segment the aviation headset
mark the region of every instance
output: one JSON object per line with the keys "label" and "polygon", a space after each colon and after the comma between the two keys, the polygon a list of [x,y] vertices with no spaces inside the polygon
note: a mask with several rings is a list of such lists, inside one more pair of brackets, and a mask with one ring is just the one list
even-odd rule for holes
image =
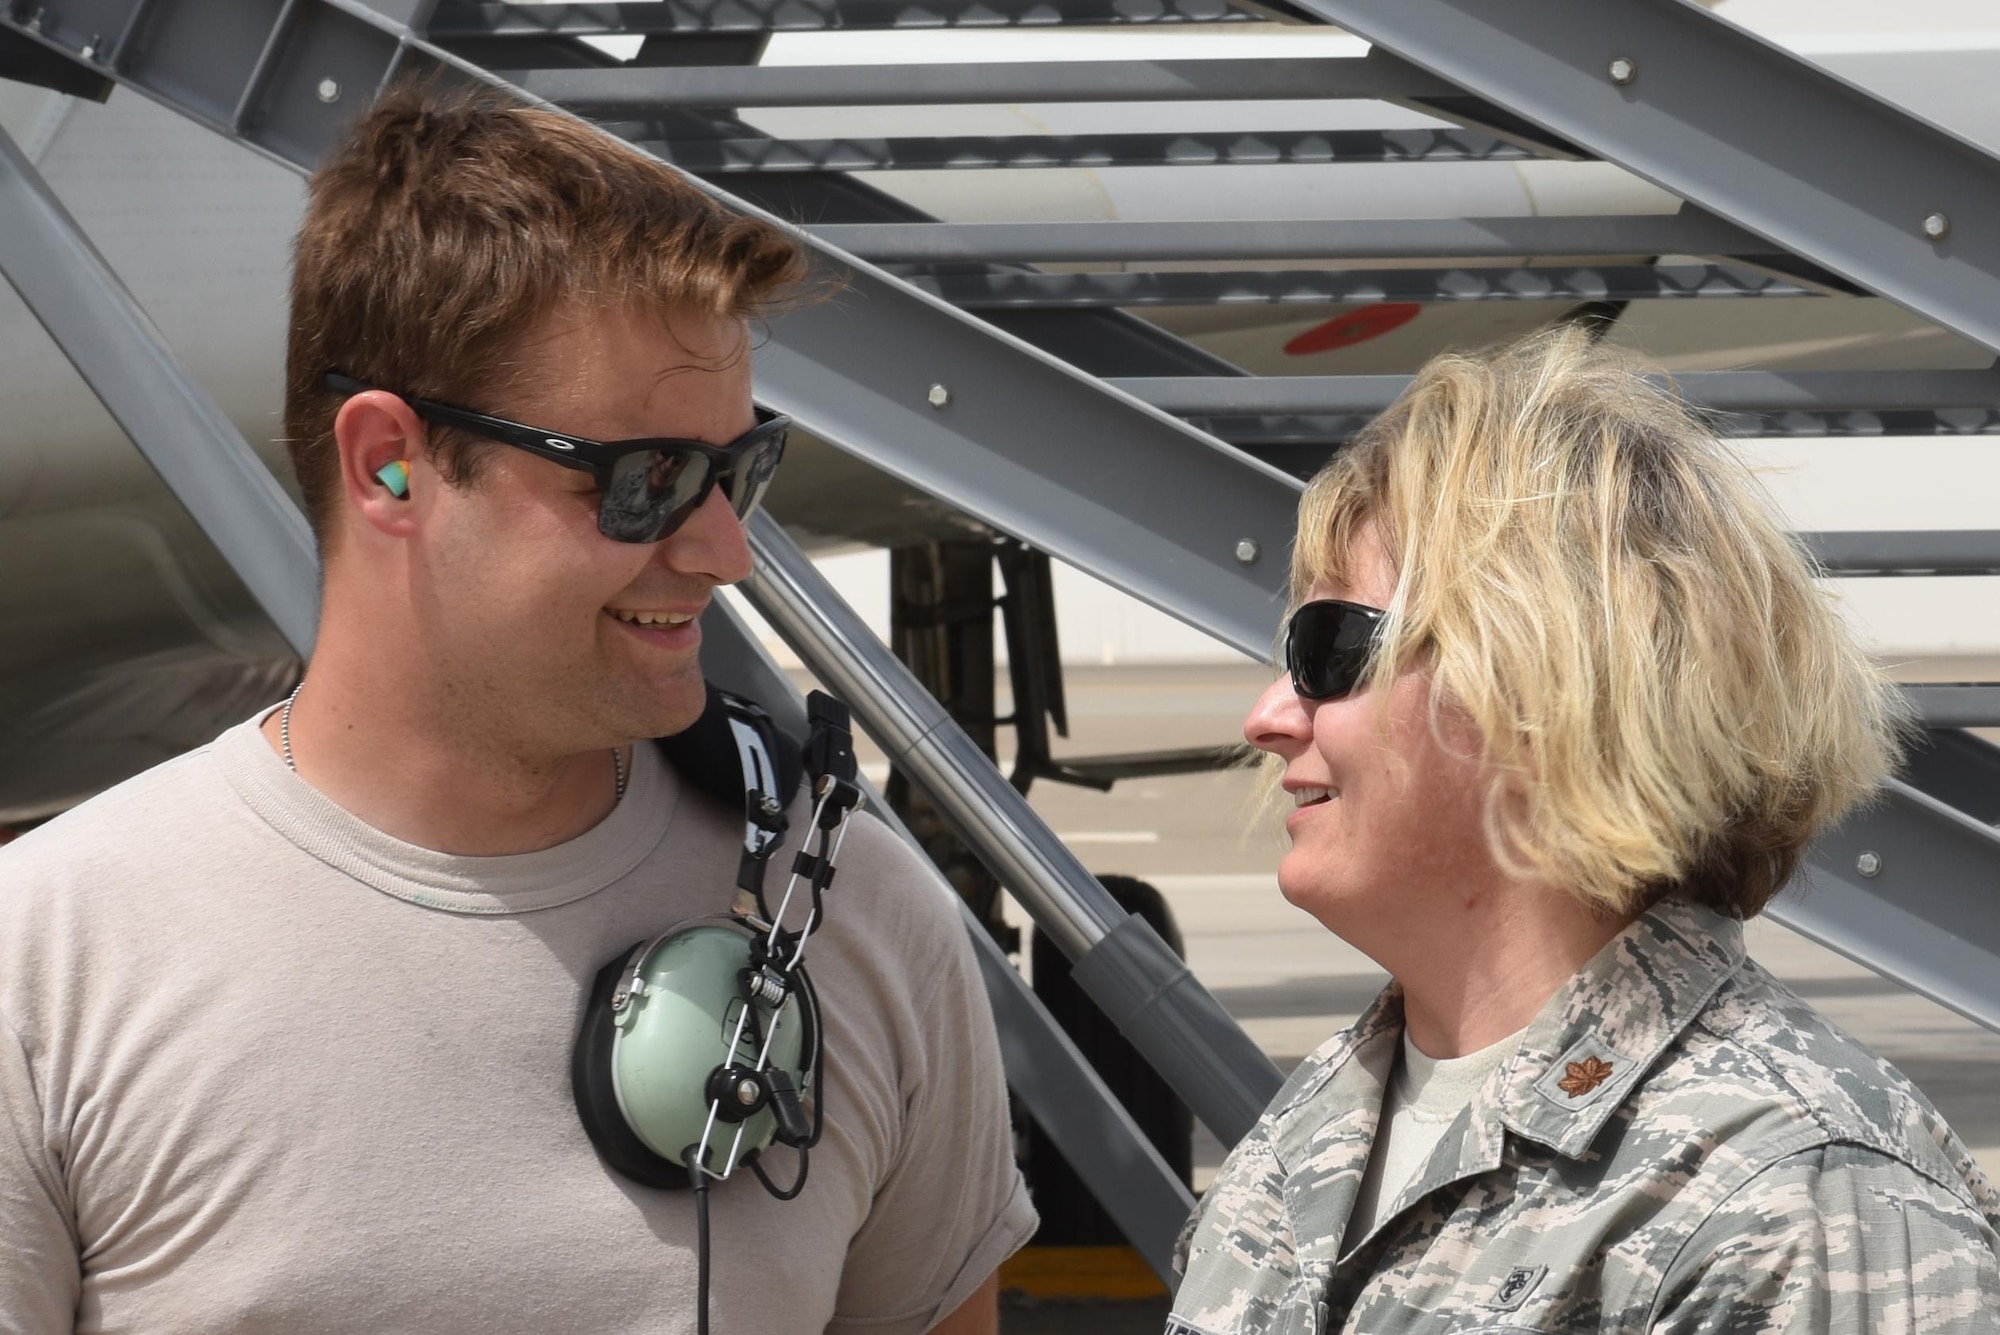
{"label": "aviation headset", "polygon": [[[848,709],[818,690],[807,700],[811,731],[802,755],[757,704],[709,685],[704,712],[692,727],[658,743],[679,774],[700,791],[745,810],[745,830],[731,912],[693,920],[636,944],[605,965],[596,976],[572,1057],[572,1086],[582,1125],[611,1169],[648,1187],[695,1187],[699,1244],[699,1329],[707,1331],[708,1250],[707,1187],[747,1165],[773,1197],[790,1200],[800,1192],[824,1122],[823,1037],[818,1002],[802,960],[810,937],[823,920],[824,898],[848,821],[860,802]],[[811,776],[812,827],[774,912],[765,901],[764,871],[789,828],[785,810],[804,772]],[[778,1187],[758,1158],[774,1140],[796,1150],[799,1170],[789,1187]],[[796,928],[786,927],[787,911],[802,890],[809,895],[807,913]]]}

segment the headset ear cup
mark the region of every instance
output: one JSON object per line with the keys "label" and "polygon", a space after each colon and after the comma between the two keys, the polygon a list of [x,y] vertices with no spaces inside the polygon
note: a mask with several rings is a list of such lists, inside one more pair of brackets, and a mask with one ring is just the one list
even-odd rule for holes
{"label": "headset ear cup", "polygon": [[583,1127],[605,1163],[621,1175],[643,1185],[664,1189],[688,1188],[691,1184],[688,1172],[678,1164],[651,1151],[630,1128],[620,1110],[613,1083],[612,1065],[615,1030],[611,1001],[622,973],[630,966],[630,949],[602,968],[596,976],[573,1053],[572,1068],[573,1093]]}

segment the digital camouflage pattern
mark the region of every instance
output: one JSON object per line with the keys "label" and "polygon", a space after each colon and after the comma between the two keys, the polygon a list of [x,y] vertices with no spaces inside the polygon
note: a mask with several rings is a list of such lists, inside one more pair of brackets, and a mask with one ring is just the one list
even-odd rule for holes
{"label": "digital camouflage pattern", "polygon": [[1369,1155],[1402,1027],[1400,991],[1392,985],[1357,1022],[1301,1064],[1251,1134],[1234,1149],[1184,1232],[1178,1261],[1183,1272],[1168,1335],[1483,1332],[1836,1332],[1843,1335],[1989,1335],[2000,1328],[2000,1197],[1929,1102],[1898,1072],[1838,1030],[1745,955],[1740,924],[1695,905],[1670,900],[1641,917],[1586,965],[1538,1015],[1516,1052],[1494,1071],[1371,1236],[1343,1236]]}

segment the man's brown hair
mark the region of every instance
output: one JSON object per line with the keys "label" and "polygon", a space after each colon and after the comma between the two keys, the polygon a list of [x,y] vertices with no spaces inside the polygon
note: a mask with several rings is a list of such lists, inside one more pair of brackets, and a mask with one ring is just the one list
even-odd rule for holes
{"label": "man's brown hair", "polygon": [[[493,391],[521,377],[518,342],[564,304],[749,318],[763,312],[795,286],[806,270],[803,247],[780,227],[727,211],[670,169],[559,113],[522,106],[491,90],[451,91],[409,85],[387,93],[357,124],[311,179],[306,217],[297,241],[288,340],[285,430],[308,515],[324,550],[339,484],[332,421],[344,396],[323,386],[330,369],[405,395],[490,411]],[[483,447],[458,432],[429,431],[432,458],[448,480],[469,481]]]}

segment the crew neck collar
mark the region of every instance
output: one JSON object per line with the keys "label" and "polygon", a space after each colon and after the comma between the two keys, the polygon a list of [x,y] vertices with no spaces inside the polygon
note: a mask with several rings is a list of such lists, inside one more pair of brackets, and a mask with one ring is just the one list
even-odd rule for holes
{"label": "crew neck collar", "polygon": [[318,791],[289,768],[259,730],[268,709],[226,731],[210,748],[229,783],[252,811],[280,835],[319,860],[382,893],[425,908],[470,915],[506,915],[552,908],[580,900],[610,885],[636,868],[664,838],[678,804],[680,786],[653,745],[636,745],[626,793],[604,820],[576,837],[549,848],[521,854],[482,857],[447,854],[405,842],[372,827]]}
{"label": "crew neck collar", "polygon": [[1395,1076],[1397,1097],[1419,1120],[1450,1120],[1462,1108],[1471,1102],[1488,1075],[1518,1048],[1527,1031],[1526,1027],[1481,1049],[1454,1058],[1433,1058],[1423,1053],[1411,1040],[1407,1027],[1402,1034],[1401,1057]]}

